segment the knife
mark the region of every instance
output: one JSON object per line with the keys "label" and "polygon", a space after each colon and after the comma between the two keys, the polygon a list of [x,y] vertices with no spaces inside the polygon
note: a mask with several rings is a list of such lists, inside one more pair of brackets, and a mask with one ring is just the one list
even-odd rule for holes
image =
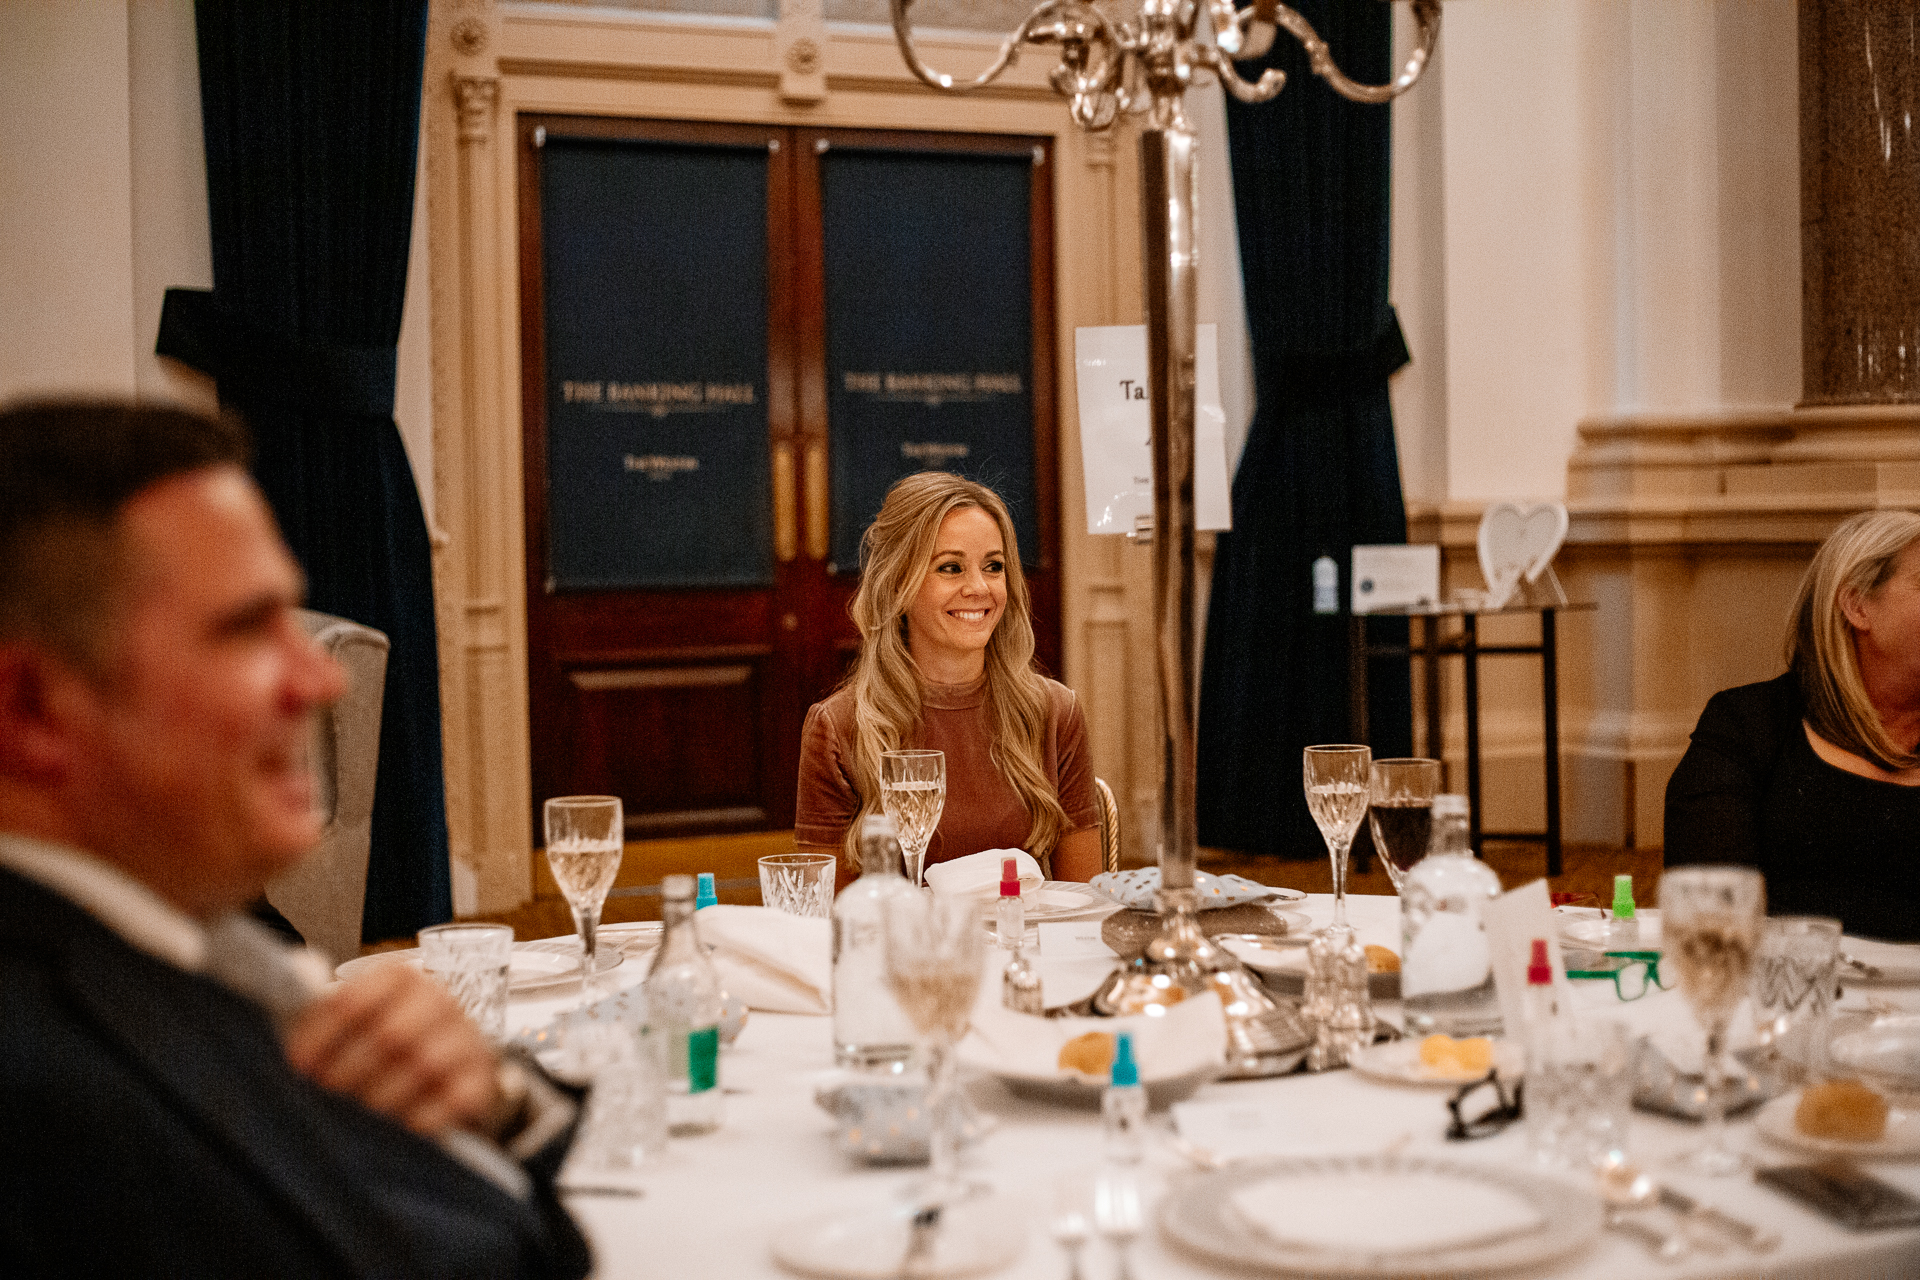
{"label": "knife", "polygon": [[1703,1205],[1692,1197],[1672,1187],[1661,1185],[1658,1195],[1659,1201],[1665,1207],[1692,1221],[1717,1228],[1753,1252],[1768,1252],[1780,1246],[1781,1236],[1776,1232],[1760,1227],[1710,1206]]}

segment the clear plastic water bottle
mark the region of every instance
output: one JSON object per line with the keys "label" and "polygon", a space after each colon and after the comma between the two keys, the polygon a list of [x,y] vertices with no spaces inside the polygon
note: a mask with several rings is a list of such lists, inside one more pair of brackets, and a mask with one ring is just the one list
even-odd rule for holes
{"label": "clear plastic water bottle", "polygon": [[1502,893],[1498,875],[1473,855],[1468,840],[1468,807],[1464,796],[1444,795],[1434,797],[1429,855],[1408,873],[1402,885],[1402,999],[1408,1029],[1419,1034],[1477,1035],[1498,1031],[1501,1021],[1493,974],[1491,950],[1483,919],[1484,906]]}
{"label": "clear plastic water bottle", "polygon": [[694,878],[685,874],[665,877],[662,887],[665,934],[645,982],[650,1034],[660,1036],[667,1084],[667,1117],[670,1130],[675,1135],[705,1133],[718,1127],[722,1120],[723,1098],[719,1075],[720,1024],[722,1009],[721,985],[704,947],[700,944],[693,920]]}
{"label": "clear plastic water bottle", "polygon": [[910,1056],[917,1036],[886,982],[883,922],[887,903],[919,894],[901,874],[902,852],[893,821],[878,812],[863,819],[860,838],[862,876],[837,896],[832,914],[833,1032],[836,1064],[849,1068],[899,1068]]}

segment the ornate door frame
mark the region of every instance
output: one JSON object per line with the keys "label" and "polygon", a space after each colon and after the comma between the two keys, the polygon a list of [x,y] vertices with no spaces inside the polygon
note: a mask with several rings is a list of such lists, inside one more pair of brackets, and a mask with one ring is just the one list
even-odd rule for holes
{"label": "ornate door frame", "polygon": [[[429,254],[432,341],[436,613],[439,627],[448,809],[453,856],[473,877],[479,911],[507,910],[532,896],[532,867],[525,817],[531,803],[521,439],[515,118],[526,111],[869,129],[915,129],[1052,136],[1055,156],[1056,334],[1064,671],[1086,707],[1096,769],[1124,799],[1130,845],[1146,830],[1159,783],[1150,745],[1158,741],[1151,687],[1150,585],[1143,551],[1084,534],[1072,357],[1074,327],[1139,321],[1137,173],[1129,135],[1086,135],[1072,126],[1038,59],[1022,64],[959,112],[911,79],[887,31],[826,28],[815,13],[790,12],[780,23],[519,6],[484,0],[433,0],[423,109]],[[991,56],[992,38],[957,35],[921,43],[927,54],[962,69]]]}

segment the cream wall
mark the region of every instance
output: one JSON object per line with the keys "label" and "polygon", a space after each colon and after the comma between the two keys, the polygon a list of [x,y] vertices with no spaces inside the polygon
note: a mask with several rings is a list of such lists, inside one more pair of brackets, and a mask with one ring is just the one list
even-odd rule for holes
{"label": "cream wall", "polygon": [[[0,108],[11,123],[0,139],[0,399],[41,393],[104,392],[213,408],[217,401],[210,379],[153,353],[166,288],[212,286],[193,0],[0,0]],[[431,513],[431,395],[424,272],[411,276],[401,342],[396,415]],[[424,215],[415,219],[415,258],[425,261]]]}

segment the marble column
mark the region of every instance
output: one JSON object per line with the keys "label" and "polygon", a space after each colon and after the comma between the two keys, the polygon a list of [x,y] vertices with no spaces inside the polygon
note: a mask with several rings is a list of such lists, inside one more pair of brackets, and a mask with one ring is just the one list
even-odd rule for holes
{"label": "marble column", "polygon": [[1920,403],[1920,143],[1914,119],[1920,100],[1920,16],[1906,0],[1801,0],[1799,11],[1800,141],[1803,284],[1803,402],[1806,406]]}

